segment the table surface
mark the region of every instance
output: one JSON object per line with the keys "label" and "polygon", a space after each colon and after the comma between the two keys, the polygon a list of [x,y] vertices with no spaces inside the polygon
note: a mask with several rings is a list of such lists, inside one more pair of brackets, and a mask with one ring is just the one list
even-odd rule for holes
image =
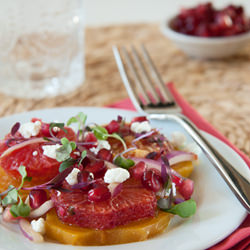
{"label": "table surface", "polygon": [[233,143],[244,152],[250,156],[250,142],[249,138],[250,134],[250,100],[249,96],[250,90],[250,80],[249,76],[250,66],[250,44],[245,48],[236,56],[227,60],[209,61],[204,61],[187,57],[181,52],[166,38],[161,33],[159,27],[159,23],[152,23],[150,24],[138,24],[118,25],[102,27],[94,27],[86,29],[86,79],[84,84],[75,91],[59,98],[54,98],[38,100],[29,100],[13,98],[0,94],[0,116],[4,116],[19,112],[30,110],[64,106],[100,106],[107,105],[127,97],[127,93],[123,85],[114,60],[112,52],[112,45],[130,45],[132,40],[136,46],[137,44],[144,43],[150,52],[165,82],[173,81],[180,93],[216,128],[220,131]]}

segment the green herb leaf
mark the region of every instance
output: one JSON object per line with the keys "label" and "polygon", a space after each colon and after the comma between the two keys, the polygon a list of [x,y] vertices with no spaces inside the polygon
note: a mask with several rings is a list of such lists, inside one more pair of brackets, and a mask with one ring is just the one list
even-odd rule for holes
{"label": "green herb leaf", "polygon": [[162,211],[178,215],[183,218],[186,218],[191,216],[195,214],[196,210],[196,203],[193,199],[189,199],[191,200],[188,200],[173,206],[169,209],[162,209]]}
{"label": "green herb leaf", "polygon": [[26,176],[24,179],[24,181],[29,181],[29,183],[32,179],[32,177]]}
{"label": "green herb leaf", "polygon": [[19,167],[18,170],[23,179],[27,176],[27,174],[25,166],[24,167],[23,165]]}
{"label": "green herb leaf", "polygon": [[[2,205],[5,206],[12,204],[13,204],[17,203],[18,199],[18,192],[16,188],[12,189],[7,193],[7,194],[2,201]],[[10,185],[9,190],[11,187]]]}
{"label": "green herb leaf", "polygon": [[22,165],[22,166],[19,167],[18,170],[20,174],[22,177],[21,183],[17,190],[20,190],[21,189],[23,185],[25,180],[28,178],[29,180],[29,177],[27,175],[26,167]]}
{"label": "green herb leaf", "polygon": [[114,162],[116,165],[126,169],[128,169],[134,165],[135,164],[133,160],[124,158],[124,157],[119,156],[117,157],[116,158]]}
{"label": "green herb leaf", "polygon": [[87,115],[82,112],[79,112],[75,117],[71,117],[67,122],[67,126],[71,125],[73,123],[78,123],[79,129],[82,126],[84,126],[87,118]]}
{"label": "green herb leaf", "polygon": [[52,129],[55,127],[62,129],[65,133],[69,133],[68,132],[64,127],[65,124],[63,123],[50,123],[49,129],[52,134]]}
{"label": "green herb leaf", "polygon": [[76,149],[76,143],[72,141],[71,143],[70,141],[70,145],[72,149],[72,151]]}
{"label": "green herb leaf", "polygon": [[78,119],[75,117],[71,117],[67,122],[67,126],[71,125],[73,123],[78,123]]}
{"label": "green herb leaf", "polygon": [[87,151],[85,149],[83,152],[82,150],[81,157],[81,158],[78,164],[78,166],[80,166],[83,160],[87,155]]}
{"label": "green herb leaf", "polygon": [[107,130],[103,127],[99,126],[96,126],[92,128],[92,130],[94,134],[98,140],[107,140],[107,139],[109,135]]}
{"label": "green herb leaf", "polygon": [[58,162],[62,162],[66,160],[71,157],[70,156],[71,152],[76,149],[76,144],[75,142],[71,142],[66,138],[65,137],[61,139],[62,146],[56,150],[56,159]]}
{"label": "green herb leaf", "polygon": [[87,119],[87,115],[82,112],[80,112],[77,116],[82,124],[83,125],[85,125]]}
{"label": "green herb leaf", "polygon": [[20,217],[25,217],[29,216],[31,210],[29,206],[29,205],[26,204],[22,202],[21,198],[20,197],[20,202],[17,204],[11,206],[10,210],[11,214],[15,217],[22,216]]}
{"label": "green herb leaf", "polygon": [[70,158],[66,160],[61,163],[59,168],[59,172],[62,172],[67,168],[75,164],[76,162],[76,160],[72,158]]}

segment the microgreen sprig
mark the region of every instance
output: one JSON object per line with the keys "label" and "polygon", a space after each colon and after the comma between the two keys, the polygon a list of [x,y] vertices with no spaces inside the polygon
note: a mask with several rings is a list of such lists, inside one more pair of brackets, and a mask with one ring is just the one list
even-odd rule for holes
{"label": "microgreen sprig", "polygon": [[86,121],[87,119],[87,115],[82,112],[80,112],[75,116],[70,118],[67,122],[67,126],[69,126],[74,123],[78,124],[78,135],[80,138],[83,133],[85,126]]}
{"label": "microgreen sprig", "polygon": [[134,165],[135,164],[133,160],[132,159],[128,159],[121,156],[119,156],[115,158],[114,163],[118,166],[123,168],[128,169]]}
{"label": "microgreen sprig", "polygon": [[31,178],[27,176],[27,172],[25,166],[20,166],[18,169],[19,172],[22,178],[21,183],[18,188],[15,188],[15,187],[11,185],[9,186],[8,191],[5,197],[1,200],[1,204],[2,206],[6,206],[11,205],[10,209],[10,213],[15,217],[22,216],[20,217],[25,217],[29,216],[31,210],[28,204],[23,203],[22,199],[19,193],[20,190],[23,186],[25,180],[31,180]]}
{"label": "microgreen sprig", "polygon": [[109,134],[107,130],[104,127],[100,126],[97,125],[97,126],[91,128],[91,129],[98,140],[107,140],[109,138],[114,138],[120,141],[122,144],[124,148],[124,150],[127,150],[127,147],[125,141],[116,133]]}
{"label": "microgreen sprig", "polygon": [[190,200],[187,200],[178,204],[174,205],[168,209],[161,209],[162,211],[178,215],[183,218],[187,218],[195,214],[196,210],[196,202],[192,199],[188,199]]}
{"label": "microgreen sprig", "polygon": [[76,143],[72,141],[70,141],[65,137],[61,139],[61,142],[62,146],[56,150],[56,159],[58,162],[62,162],[65,161],[70,158],[70,154],[76,149]]}

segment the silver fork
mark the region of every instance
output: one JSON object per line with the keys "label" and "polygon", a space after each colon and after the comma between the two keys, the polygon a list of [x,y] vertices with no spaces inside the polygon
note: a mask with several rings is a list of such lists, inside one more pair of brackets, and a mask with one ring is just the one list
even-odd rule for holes
{"label": "silver fork", "polygon": [[138,111],[147,115],[149,119],[164,120],[171,120],[176,122],[182,126],[186,131],[200,147],[212,164],[218,171],[238,199],[248,212],[250,214],[250,181],[248,180],[237,171],[235,169],[206,139],[199,130],[188,118],[181,114],[181,109],[175,101],[172,95],[168,90],[161,78],[156,68],[145,47],[142,44],[141,49],[141,53],[143,56],[143,60],[133,45],[131,49],[132,58],[127,50],[122,46],[120,50],[114,46],[113,51],[116,62],[122,79],[128,93],[135,107]]}

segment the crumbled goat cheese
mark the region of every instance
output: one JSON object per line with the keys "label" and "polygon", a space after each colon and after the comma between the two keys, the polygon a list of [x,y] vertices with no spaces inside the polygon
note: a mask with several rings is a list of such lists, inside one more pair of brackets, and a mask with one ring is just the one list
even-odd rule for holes
{"label": "crumbled goat cheese", "polygon": [[53,127],[52,131],[53,129],[53,133],[54,131],[55,133],[60,131],[60,128],[56,127]]}
{"label": "crumbled goat cheese", "polygon": [[39,155],[38,154],[38,152],[37,151],[33,151],[32,155],[35,156]]}
{"label": "crumbled goat cheese", "polygon": [[31,122],[25,123],[20,126],[19,130],[18,130],[23,137],[26,138],[26,139],[32,137],[30,136],[34,136],[38,135],[41,129],[41,122],[39,121],[35,121],[37,122]]}
{"label": "crumbled goat cheese", "polygon": [[78,156],[80,156],[80,152],[76,151],[77,152],[74,152],[72,153]]}
{"label": "crumbled goat cheese", "polygon": [[50,158],[56,159],[56,150],[60,148],[61,146],[60,144],[56,144],[54,145],[48,145],[42,146],[43,152],[44,155]]}
{"label": "crumbled goat cheese", "polygon": [[186,142],[186,137],[183,133],[176,131],[177,132],[173,132],[171,135],[171,141],[174,145],[175,146],[178,148],[183,148],[185,146]]}
{"label": "crumbled goat cheese", "polygon": [[100,150],[104,148],[108,150],[112,149],[111,148],[111,147],[108,141],[104,140],[98,140],[98,142],[97,147],[94,147],[90,148],[90,151],[94,153],[95,154],[97,154]]}
{"label": "crumbled goat cheese", "polygon": [[104,178],[104,182],[107,183],[121,183],[128,179],[130,176],[129,172],[125,169],[121,168],[115,168],[111,169],[108,169],[105,174]]}
{"label": "crumbled goat cheese", "polygon": [[37,219],[39,220],[32,220],[31,223],[32,229],[36,232],[41,234],[45,234],[45,220],[42,218]]}
{"label": "crumbled goat cheese", "polygon": [[61,194],[61,192],[57,190],[57,196],[58,198]]}
{"label": "crumbled goat cheese", "polygon": [[78,173],[81,171],[77,168],[73,168],[73,170],[71,172],[65,179],[67,181],[69,185],[73,185],[78,183],[78,178],[77,180]]}
{"label": "crumbled goat cheese", "polygon": [[0,204],[0,214],[2,214],[4,210],[2,206]]}
{"label": "crumbled goat cheese", "polygon": [[130,128],[132,132],[136,133],[149,132],[150,132],[152,128],[151,127],[150,123],[148,121],[145,121],[141,122],[136,122],[132,123]]}

